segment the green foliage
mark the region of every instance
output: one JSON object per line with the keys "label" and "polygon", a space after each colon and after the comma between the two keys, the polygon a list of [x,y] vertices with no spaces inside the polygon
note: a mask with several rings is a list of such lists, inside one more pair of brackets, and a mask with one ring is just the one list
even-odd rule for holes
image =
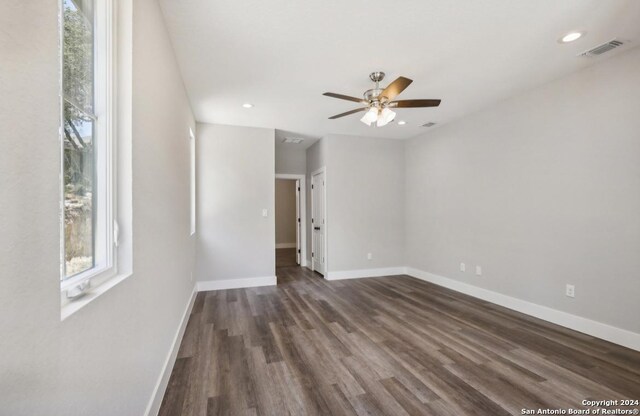
{"label": "green foliage", "polygon": [[[70,101],[80,109],[89,114],[93,114],[93,33],[92,24],[81,11],[65,4],[64,10],[63,59],[63,84],[65,98]],[[65,120],[72,120],[81,119],[88,120],[87,115],[72,106],[65,106]]]}
{"label": "green foliage", "polygon": [[[64,11],[63,44],[63,77],[64,107],[63,111],[65,136],[64,167],[65,191],[76,195],[84,195],[91,190],[93,179],[93,139],[88,140],[82,137],[92,130],[91,125],[93,121],[90,116],[93,112],[94,87],[93,76],[94,66],[93,25],[84,13],[69,0],[65,0],[63,4]],[[65,195],[66,200],[72,195]]]}

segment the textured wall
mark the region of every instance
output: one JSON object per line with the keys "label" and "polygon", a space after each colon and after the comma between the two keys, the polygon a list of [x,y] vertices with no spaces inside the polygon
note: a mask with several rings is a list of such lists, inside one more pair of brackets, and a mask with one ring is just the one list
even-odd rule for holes
{"label": "textured wall", "polygon": [[[275,276],[274,157],[274,129],[227,126],[198,123],[198,208],[197,279],[203,281]],[[262,209],[268,209],[268,217],[262,217]]]}
{"label": "textured wall", "polygon": [[[354,136],[331,135],[327,136],[327,178],[328,252],[328,266],[330,272],[404,266],[404,208],[405,198],[404,145],[403,141]],[[372,253],[372,260],[367,259],[367,253]]]}
{"label": "textured wall", "polygon": [[296,243],[296,227],[297,223],[296,206],[296,180],[275,179],[275,218],[276,228],[275,232],[276,240],[276,244],[281,244]]}
{"label": "textured wall", "polygon": [[[194,245],[189,236],[189,149],[188,130],[194,122],[159,7],[154,0],[139,0],[133,7],[133,224],[133,275],[116,286],[64,321],[60,322],[59,265],[59,197],[60,148],[58,136],[59,116],[58,2],[10,2],[0,16],[0,54],[3,58],[0,86],[0,260],[0,333],[9,335],[0,344],[0,414],[14,416],[50,415],[55,416],[85,416],[142,415],[148,404],[194,286],[191,279]],[[132,6],[123,0],[119,10],[129,11]]]}
{"label": "textured wall", "polygon": [[[640,333],[640,285],[638,281],[640,265],[640,94],[640,49],[637,48],[498,104],[408,142],[406,147],[407,183],[406,225],[407,265],[525,300]],[[566,283],[576,285],[576,298],[565,297]],[[475,276],[474,265],[482,265],[483,277]],[[467,273],[459,272],[459,262],[467,263]]]}
{"label": "textured wall", "polygon": [[275,147],[275,173],[282,174],[293,174],[304,175],[306,172],[306,149],[288,149],[280,147]]}

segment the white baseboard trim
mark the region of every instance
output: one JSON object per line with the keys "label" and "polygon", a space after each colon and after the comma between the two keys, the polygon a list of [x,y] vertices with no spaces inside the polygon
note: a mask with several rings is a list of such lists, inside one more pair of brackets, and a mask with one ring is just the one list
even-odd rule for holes
{"label": "white baseboard trim", "polygon": [[197,291],[207,291],[254,287],[267,286],[274,286],[277,284],[277,280],[276,276],[268,276],[262,277],[243,278],[223,280],[199,281],[197,283]]}
{"label": "white baseboard trim", "polygon": [[294,242],[295,243],[280,243],[276,244],[276,249],[291,248],[296,248],[297,246],[298,245]]}
{"label": "white baseboard trim", "polygon": [[147,416],[157,416],[159,412],[162,402],[176,359],[179,349],[196,297],[196,286],[194,286],[193,292],[184,312],[182,319],[173,340],[172,344],[153,392],[144,415]]}
{"label": "white baseboard trim", "polygon": [[357,270],[337,271],[329,271],[325,277],[328,280],[338,280],[360,278],[385,276],[406,274],[406,267],[390,267],[386,268],[364,269]]}
{"label": "white baseboard trim", "polygon": [[413,268],[407,266],[406,274],[421,280],[433,283],[507,308],[598,338],[639,351],[640,351],[640,334],[592,320],[540,305],[482,288]]}

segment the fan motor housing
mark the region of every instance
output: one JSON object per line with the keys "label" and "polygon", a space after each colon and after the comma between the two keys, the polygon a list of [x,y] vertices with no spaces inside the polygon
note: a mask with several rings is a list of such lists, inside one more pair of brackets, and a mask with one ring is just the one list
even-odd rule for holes
{"label": "fan motor housing", "polygon": [[379,88],[376,88],[368,90],[364,93],[364,99],[371,102],[372,101],[378,101],[378,98],[380,94],[381,94],[383,90]]}
{"label": "fan motor housing", "polygon": [[377,83],[383,80],[385,76],[385,73],[381,71],[375,71],[377,72],[372,72],[369,76],[372,81]]}

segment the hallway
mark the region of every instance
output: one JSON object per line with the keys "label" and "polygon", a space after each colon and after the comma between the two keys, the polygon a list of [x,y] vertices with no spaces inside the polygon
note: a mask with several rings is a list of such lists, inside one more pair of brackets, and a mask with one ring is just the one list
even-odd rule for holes
{"label": "hallway", "polygon": [[[280,249],[276,249],[276,269],[287,267],[297,266],[296,259],[296,248],[282,248]],[[278,270],[276,270],[276,274],[278,274]]]}

